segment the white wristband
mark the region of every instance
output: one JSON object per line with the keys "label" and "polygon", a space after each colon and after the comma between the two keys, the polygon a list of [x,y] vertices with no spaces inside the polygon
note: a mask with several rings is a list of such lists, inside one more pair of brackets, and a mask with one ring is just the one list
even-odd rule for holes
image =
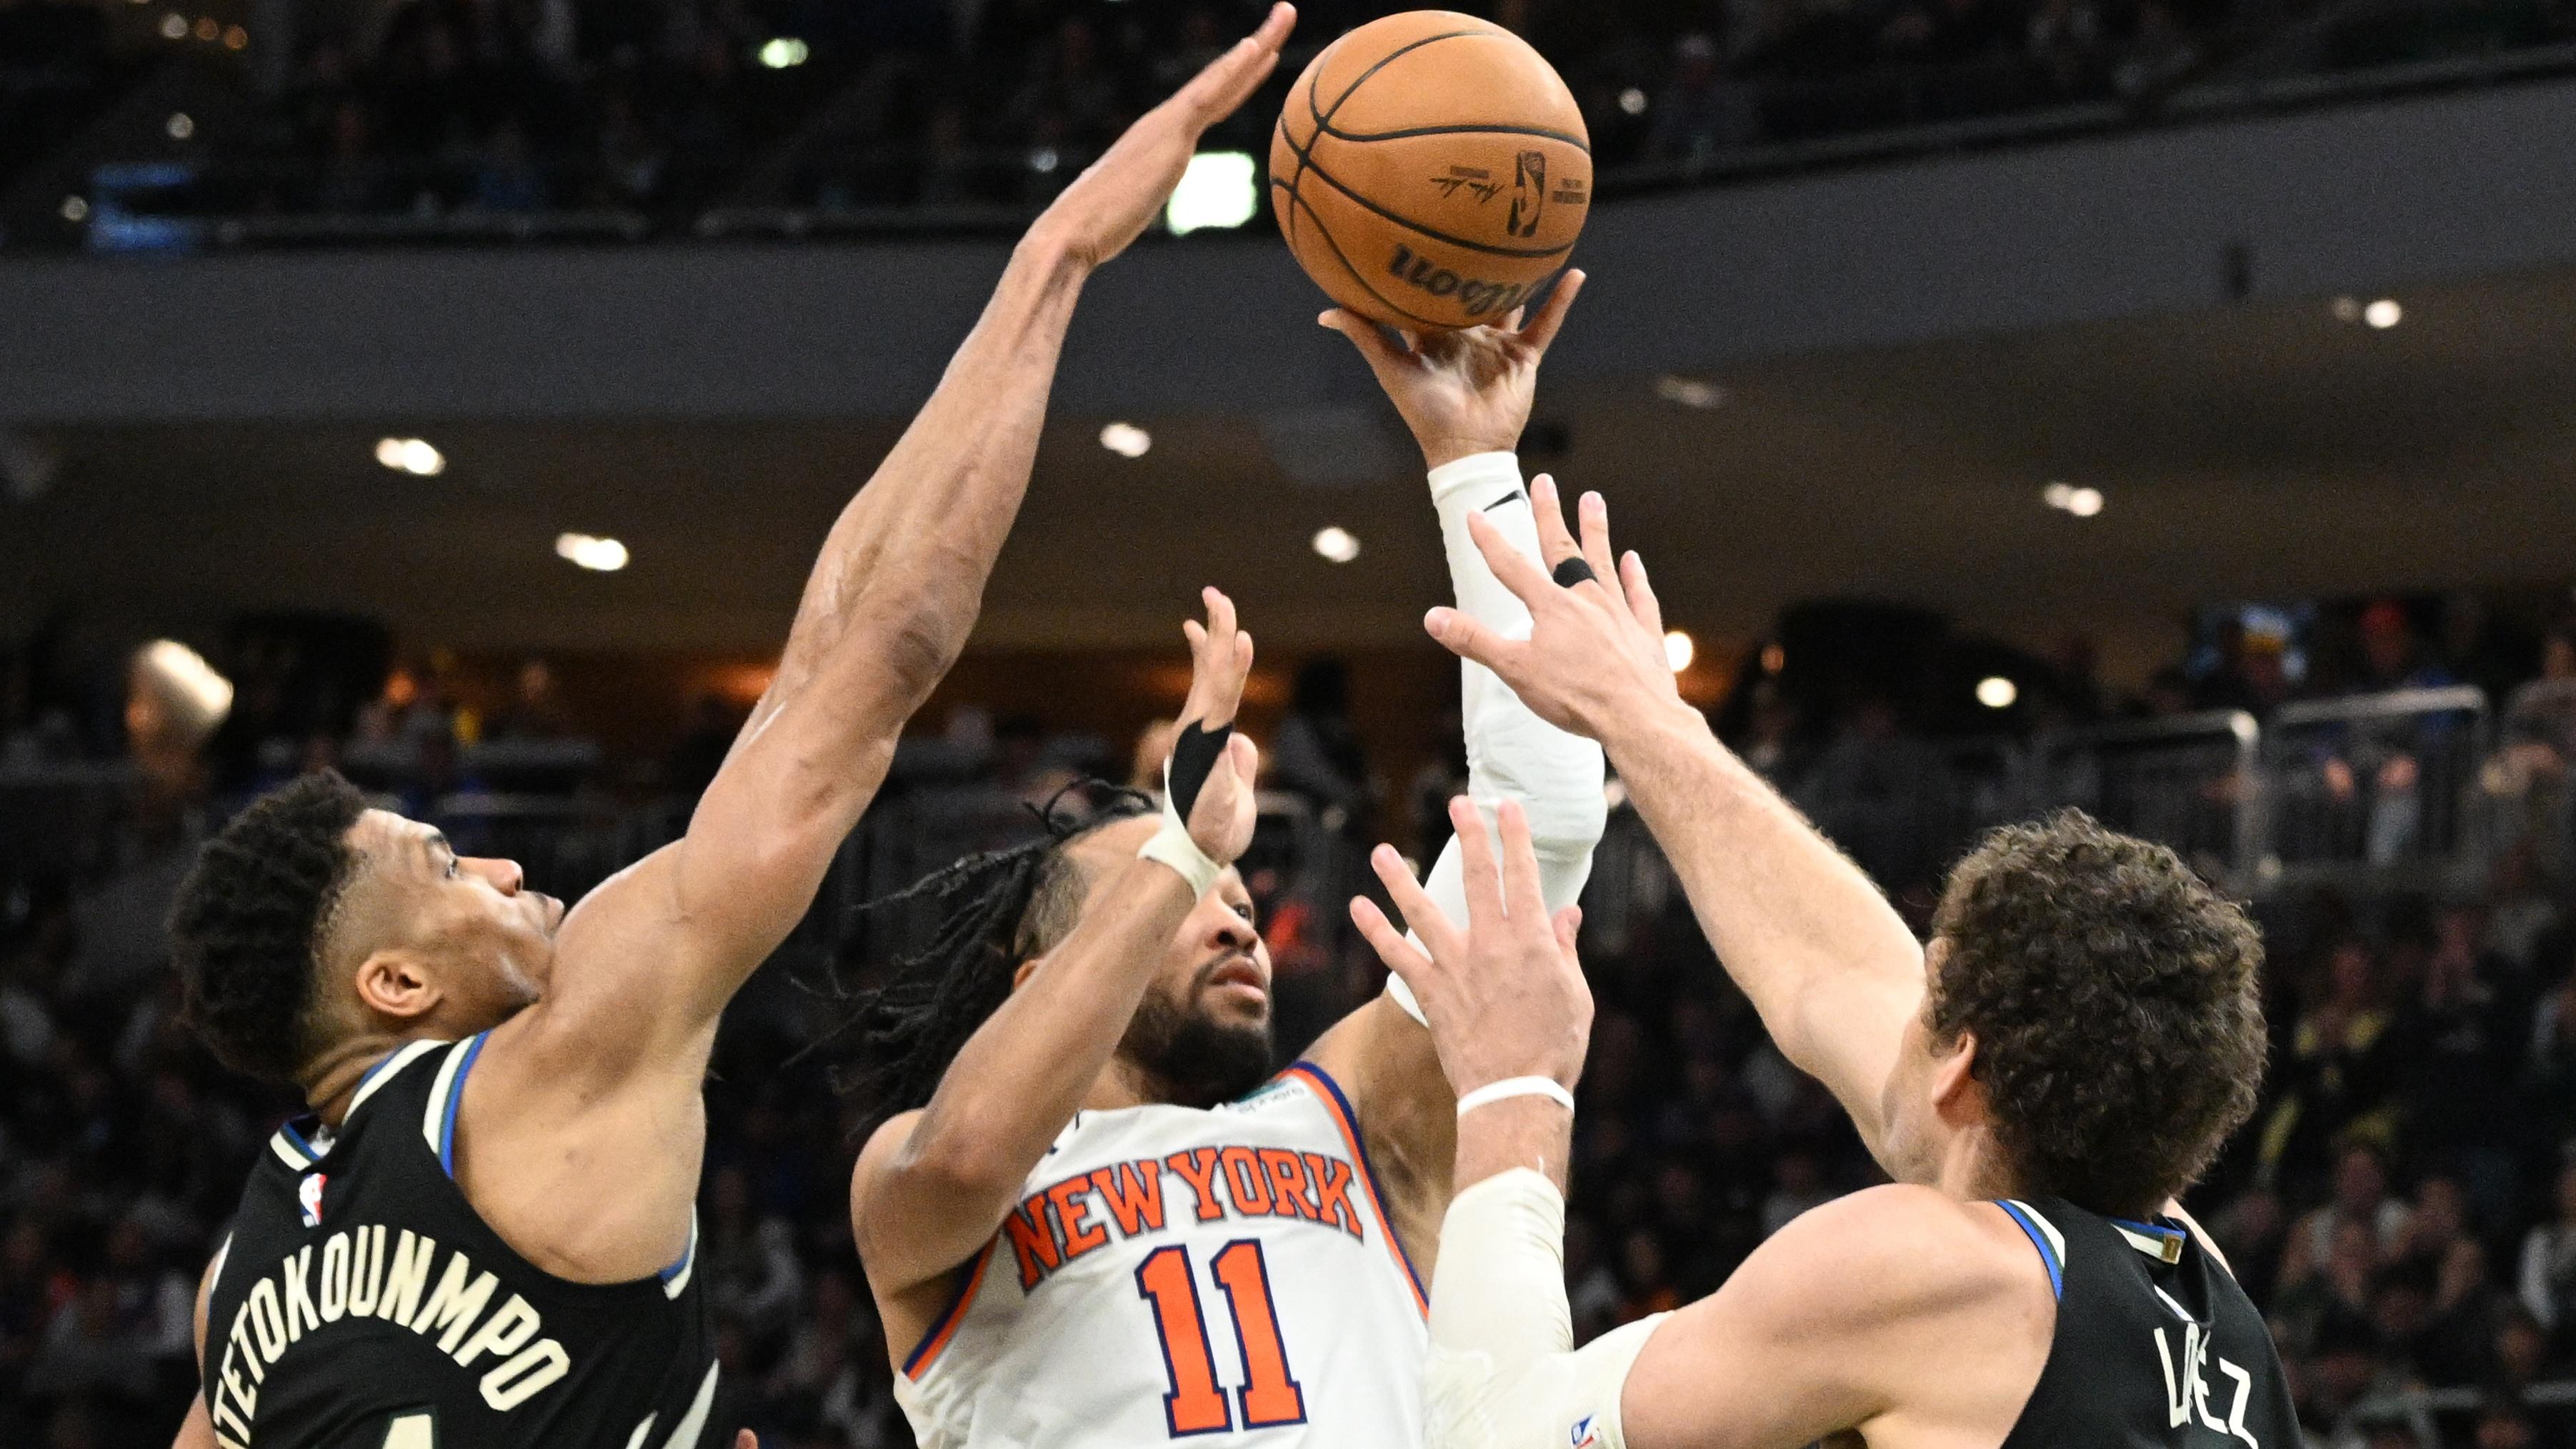
{"label": "white wristband", "polygon": [[1161,862],[1178,873],[1191,888],[1194,900],[1205,895],[1214,886],[1224,867],[1203,852],[1166,806],[1166,819],[1161,828],[1140,847],[1137,858]]}
{"label": "white wristband", "polygon": [[1520,1097],[1539,1096],[1555,1101],[1570,1112],[1575,1109],[1575,1100],[1570,1091],[1553,1079],[1542,1076],[1521,1076],[1496,1081],[1470,1091],[1459,1098],[1457,1108],[1460,1118],[1477,1108],[1497,1102]]}

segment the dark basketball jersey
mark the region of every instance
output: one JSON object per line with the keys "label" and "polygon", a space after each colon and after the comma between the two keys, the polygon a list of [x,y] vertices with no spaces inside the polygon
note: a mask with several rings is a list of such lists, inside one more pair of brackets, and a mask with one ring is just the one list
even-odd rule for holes
{"label": "dark basketball jersey", "polygon": [[2100,1216],[2051,1197],[2001,1202],[2022,1228],[2046,1265],[2059,1302],[2053,1340],[2041,1377],[2001,1449],[2224,1449],[2301,1449],[2291,1394],[2262,1316],[2229,1272],[2187,1230],[2172,1221],[2134,1222]]}
{"label": "dark basketball jersey", "polygon": [[698,1449],[726,1441],[713,1413],[717,1379],[712,1333],[695,1264],[695,1224],[687,1254],[657,1276],[608,1286],[568,1282],[531,1267],[486,1225],[451,1178],[457,1106],[483,1037],[456,1043],[416,1043],[387,1058],[363,1080],[337,1133],[324,1132],[311,1118],[289,1123],[267,1144],[243,1194],[210,1293],[202,1387],[218,1441],[230,1449],[569,1449]]}

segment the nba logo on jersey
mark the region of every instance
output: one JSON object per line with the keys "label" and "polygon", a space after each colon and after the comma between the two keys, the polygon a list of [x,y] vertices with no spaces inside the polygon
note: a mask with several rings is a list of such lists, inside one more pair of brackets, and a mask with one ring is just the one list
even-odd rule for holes
{"label": "nba logo on jersey", "polygon": [[1570,1449],[1593,1449],[1599,1442],[1595,1416],[1587,1416],[1573,1425],[1569,1435]]}
{"label": "nba logo on jersey", "polygon": [[318,1226],[322,1219],[322,1198],[327,1176],[322,1173],[316,1172],[305,1175],[299,1182],[297,1192],[303,1226],[308,1228]]}

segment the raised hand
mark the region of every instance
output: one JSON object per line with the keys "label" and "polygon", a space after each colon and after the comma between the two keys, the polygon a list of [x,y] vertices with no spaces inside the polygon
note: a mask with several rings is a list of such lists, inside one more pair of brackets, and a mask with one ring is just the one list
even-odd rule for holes
{"label": "raised hand", "polygon": [[1056,237],[1077,260],[1095,267],[1126,249],[1158,213],[1181,178],[1202,133],[1237,109],[1272,71],[1296,17],[1293,5],[1277,2],[1257,30],[1234,45],[1162,103],[1139,118],[1047,208],[1031,232]]}
{"label": "raised hand", "polygon": [[[1193,668],[1191,688],[1181,711],[1174,768],[1194,731],[1212,732],[1233,725],[1254,656],[1253,637],[1239,627],[1233,602],[1212,586],[1203,590],[1207,621],[1186,620],[1182,628],[1192,650]],[[1257,751],[1249,738],[1233,733],[1190,804],[1186,824],[1194,844],[1212,860],[1225,865],[1240,857],[1251,841],[1256,815]]]}
{"label": "raised hand", "polygon": [[1565,272],[1535,317],[1524,326],[1518,309],[1501,323],[1458,330],[1397,334],[1400,344],[1370,320],[1336,307],[1321,314],[1319,324],[1345,335],[1361,353],[1413,433],[1431,469],[1480,452],[1513,451],[1531,412],[1537,368],[1586,277],[1580,270]]}
{"label": "raised hand", "polygon": [[[1493,670],[1533,712],[1558,728],[1600,739],[1618,723],[1641,720],[1681,703],[1664,648],[1662,617],[1643,562],[1633,550],[1614,565],[1605,503],[1596,492],[1581,498],[1579,542],[1567,529],[1553,479],[1543,474],[1531,484],[1532,504],[1547,572],[1520,553],[1482,516],[1469,517],[1470,533],[1497,578],[1528,607],[1533,627],[1527,640],[1510,639],[1458,609],[1434,608],[1425,618],[1427,632],[1451,651]],[[1579,559],[1592,576],[1561,586],[1568,561]]]}
{"label": "raised hand", "polygon": [[1507,1078],[1548,1076],[1570,1090],[1580,1075],[1588,1046],[1593,1003],[1574,951],[1580,908],[1570,906],[1551,917],[1546,907],[1526,815],[1517,801],[1505,800],[1496,811],[1502,850],[1499,863],[1474,803],[1462,796],[1451,802],[1450,815],[1461,849],[1469,919],[1463,928],[1434,903],[1391,846],[1379,845],[1370,862],[1423,946],[1415,946],[1375,903],[1361,896],[1350,903],[1352,919],[1387,966],[1410,986],[1424,1011],[1444,1073],[1458,1095]]}

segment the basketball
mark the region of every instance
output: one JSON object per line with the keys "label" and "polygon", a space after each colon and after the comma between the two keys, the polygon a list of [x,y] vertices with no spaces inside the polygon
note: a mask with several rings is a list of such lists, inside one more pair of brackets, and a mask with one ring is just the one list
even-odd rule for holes
{"label": "basketball", "polygon": [[1321,51],[1294,82],[1274,134],[1269,164],[1274,209],[1291,250],[1305,271],[1342,307],[1401,329],[1460,328],[1503,319],[1564,266],[1588,214],[1593,178],[1588,133],[1576,101],[1550,64],[1522,39],[1489,22],[1455,12],[1424,10],[1391,15],[1352,30]]}

